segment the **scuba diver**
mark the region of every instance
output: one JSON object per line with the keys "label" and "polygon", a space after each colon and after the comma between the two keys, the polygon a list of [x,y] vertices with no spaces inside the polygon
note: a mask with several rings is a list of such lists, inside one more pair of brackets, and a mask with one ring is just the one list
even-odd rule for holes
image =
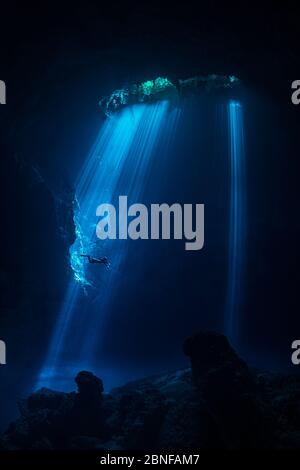
{"label": "scuba diver", "polygon": [[107,268],[110,265],[107,257],[97,258],[95,258],[89,255],[83,254],[79,255],[82,257],[86,257],[88,259],[89,263],[94,264],[104,264]]}

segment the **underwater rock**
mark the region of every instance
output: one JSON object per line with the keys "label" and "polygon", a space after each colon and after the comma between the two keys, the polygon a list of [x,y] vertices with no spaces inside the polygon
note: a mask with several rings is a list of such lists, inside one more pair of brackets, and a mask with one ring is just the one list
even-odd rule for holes
{"label": "underwater rock", "polygon": [[248,373],[248,368],[245,362],[239,358],[237,354],[231,346],[228,340],[224,335],[212,332],[202,332],[186,339],[183,345],[183,351],[190,359],[193,376],[195,380],[199,379],[213,368],[220,367],[226,367],[241,371],[241,373]]}
{"label": "underwater rock", "polygon": [[97,377],[92,373],[87,371],[82,371],[77,374],[75,379],[78,389],[79,396],[81,401],[89,404],[90,405],[96,405],[100,404],[102,396],[104,389],[102,380]]}
{"label": "underwater rock", "polygon": [[20,412],[23,417],[27,416],[31,413],[34,413],[45,409],[54,410],[60,409],[60,408],[69,397],[69,394],[63,392],[59,392],[46,388],[41,388],[32,394],[26,399],[20,400],[18,404]]}
{"label": "underwater rock", "polygon": [[69,248],[74,242],[76,238],[76,229],[74,221],[74,216],[78,206],[74,188],[69,181],[67,176],[63,175],[62,179],[59,186],[59,189],[55,195],[54,199],[55,207],[56,219],[58,230],[59,236],[67,250],[69,250]]}
{"label": "underwater rock", "polygon": [[214,415],[218,417],[219,428],[228,448],[255,447],[260,439],[263,440],[263,436],[258,436],[259,433],[266,431],[266,424],[263,419],[259,394],[256,384],[246,363],[240,359],[224,335],[210,332],[202,332],[185,340],[183,348],[186,355],[190,356],[191,362],[193,379],[208,407]]}
{"label": "underwater rock", "polygon": [[184,351],[191,358],[192,369],[180,370],[135,381],[112,390],[109,394],[104,393],[102,380],[89,371],[80,371],[76,377],[78,392],[66,393],[43,389],[37,391],[19,404],[21,413],[20,419],[11,424],[0,440],[0,450],[9,449],[74,449],[121,450],[136,449],[164,451],[188,451],[206,449],[244,449],[299,448],[300,408],[300,376],[285,376],[252,370],[234,351],[225,336],[208,332],[203,332],[185,340]]}
{"label": "underwater rock", "polygon": [[114,91],[108,96],[103,97],[100,101],[99,105],[106,115],[109,116],[127,106],[140,103],[152,103],[162,100],[177,101],[179,97],[189,94],[197,93],[201,91],[209,92],[215,90],[224,90],[233,88],[240,83],[239,79],[232,75],[228,76],[224,76],[213,74],[206,76],[199,75],[185,80],[180,79],[173,82],[164,77],[158,77],[153,80],[148,80],[140,83],[134,84],[122,89],[118,89]]}

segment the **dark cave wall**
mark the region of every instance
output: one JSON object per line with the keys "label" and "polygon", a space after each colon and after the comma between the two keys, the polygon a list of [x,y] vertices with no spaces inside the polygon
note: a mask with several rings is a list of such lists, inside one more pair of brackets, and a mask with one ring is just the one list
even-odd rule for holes
{"label": "dark cave wall", "polygon": [[[0,335],[7,345],[7,364],[0,369],[0,401],[12,404],[5,407],[4,413],[8,416],[1,416],[1,427],[7,418],[12,416],[13,403],[24,393],[24,389],[32,385],[39,367],[47,350],[48,343],[69,274],[68,267],[68,250],[74,234],[72,214],[72,201],[71,188],[63,184],[63,192],[55,197],[47,186],[38,170],[27,163],[13,157],[7,160],[5,171],[1,173],[2,231],[2,250],[0,272],[0,298],[1,326]],[[59,221],[64,221],[64,227],[59,227]]]}

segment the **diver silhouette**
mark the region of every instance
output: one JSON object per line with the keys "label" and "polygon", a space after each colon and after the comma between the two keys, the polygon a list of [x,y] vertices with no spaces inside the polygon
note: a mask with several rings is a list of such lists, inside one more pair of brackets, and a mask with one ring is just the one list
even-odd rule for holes
{"label": "diver silhouette", "polygon": [[89,263],[94,264],[103,264],[107,267],[109,267],[109,262],[107,257],[96,258],[89,255],[83,254],[79,255],[82,257],[86,257],[88,259]]}

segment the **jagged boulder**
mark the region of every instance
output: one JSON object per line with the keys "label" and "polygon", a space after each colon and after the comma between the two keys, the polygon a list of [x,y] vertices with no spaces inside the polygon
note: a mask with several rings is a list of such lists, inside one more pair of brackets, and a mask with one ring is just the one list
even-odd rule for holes
{"label": "jagged boulder", "polygon": [[78,397],[80,401],[90,405],[91,406],[98,405],[101,403],[102,395],[104,389],[102,380],[94,375],[93,373],[86,371],[82,371],[77,374],[75,379],[78,389]]}
{"label": "jagged boulder", "polygon": [[213,414],[218,417],[219,427],[226,447],[232,448],[255,447],[269,444],[264,436],[272,436],[270,425],[264,418],[264,412],[261,394],[254,377],[247,365],[237,354],[224,335],[211,332],[202,332],[185,340],[183,348],[185,353],[191,360],[192,374],[195,385],[197,386],[202,397]]}
{"label": "jagged boulder", "polygon": [[193,376],[195,380],[200,379],[208,372],[219,367],[231,368],[244,374],[248,374],[248,368],[246,364],[237,354],[230,344],[227,338],[222,334],[211,332],[201,332],[196,335],[190,337],[185,340],[183,346],[183,351],[190,359]]}
{"label": "jagged boulder", "polygon": [[77,374],[75,379],[78,389],[76,396],[71,418],[74,423],[75,430],[77,428],[78,435],[102,437],[107,436],[107,429],[104,409],[103,406],[103,398],[102,394],[104,390],[102,380],[89,371],[82,371]]}

